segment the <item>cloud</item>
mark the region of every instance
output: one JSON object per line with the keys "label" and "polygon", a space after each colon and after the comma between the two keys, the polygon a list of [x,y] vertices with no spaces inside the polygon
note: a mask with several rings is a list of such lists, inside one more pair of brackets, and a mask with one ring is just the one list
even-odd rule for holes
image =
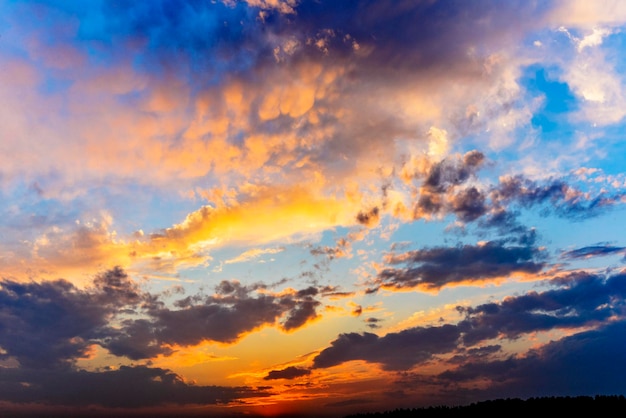
{"label": "cloud", "polygon": [[447,361],[451,363],[465,364],[472,361],[476,361],[478,359],[485,359],[487,360],[495,354],[499,353],[502,349],[502,345],[494,344],[496,345],[491,345],[475,348],[466,349],[462,348],[457,351],[459,352]]}
{"label": "cloud", "polygon": [[79,358],[88,356],[91,345],[105,333],[110,320],[121,310],[133,310],[143,299],[136,287],[123,271],[117,268],[96,277],[94,281],[95,287],[89,290],[80,290],[68,281],[60,280],[38,283],[20,283],[9,280],[2,280],[0,290],[0,346],[4,350],[0,357],[17,359],[22,366],[36,368],[50,368],[67,367]]}
{"label": "cloud", "polygon": [[[32,275],[44,277],[94,273],[112,264],[118,264],[125,267],[150,268],[154,270],[171,271],[187,266],[196,266],[207,262],[209,250],[222,246],[257,243],[265,244],[282,240],[301,240],[328,228],[340,225],[357,225],[356,215],[360,209],[360,202],[354,197],[317,195],[313,190],[302,187],[258,187],[250,186],[247,196],[240,196],[238,202],[217,207],[207,205],[188,214],[182,222],[150,234],[136,234],[121,238],[114,229],[111,217],[104,216],[98,221],[61,228],[54,225],[30,242],[20,244],[24,249],[17,254],[13,251],[7,253],[5,273],[21,277]],[[245,254],[246,258],[262,254],[256,251]],[[279,252],[267,248],[264,253]],[[234,262],[240,259],[227,260]]]}
{"label": "cloud", "polygon": [[354,217],[357,210],[356,202],[330,196],[315,195],[311,189],[295,187],[252,187],[251,194],[234,205],[215,208],[206,206],[189,214],[183,222],[152,236],[150,240],[137,248],[138,253],[143,250],[149,253],[160,251],[186,251],[189,247],[200,246],[204,243],[210,245],[212,241],[232,243],[265,243],[287,238],[299,234],[315,233],[336,225],[351,225],[355,223]]}
{"label": "cloud", "polygon": [[578,0],[570,1],[560,0],[555,2],[555,6],[548,15],[552,22],[559,25],[571,25],[586,28],[590,28],[601,25],[617,25],[626,22],[626,8],[623,3],[617,0],[610,0],[606,1],[601,4],[588,3],[583,0]]}
{"label": "cloud", "polygon": [[354,296],[356,294],[353,292],[345,291],[341,291],[340,286],[325,286],[320,289],[322,296],[332,298],[342,298]]}
{"label": "cloud", "polygon": [[387,257],[387,262],[392,265],[405,264],[404,268],[384,268],[379,271],[373,283],[378,287],[389,289],[407,289],[416,288],[427,291],[437,290],[445,286],[458,285],[466,285],[485,281],[505,278],[517,274],[530,274],[539,273],[543,268],[542,255],[539,249],[529,246],[512,246],[500,241],[493,241],[478,245],[466,245],[455,247],[437,247],[429,249],[410,251],[399,255],[392,254]]}
{"label": "cloud", "polygon": [[487,207],[485,204],[485,196],[475,187],[470,187],[454,195],[452,202],[452,210],[462,222],[468,222],[472,221],[484,215],[487,211]]}
{"label": "cloud", "polygon": [[233,344],[246,334],[262,327],[278,325],[283,331],[292,331],[319,317],[315,309],[322,304],[313,297],[319,292],[314,287],[282,294],[272,294],[266,291],[253,298],[252,294],[264,286],[244,286],[236,281],[222,281],[216,289],[217,293],[213,296],[201,297],[188,297],[175,304],[181,309],[170,309],[158,301],[153,302],[146,309],[147,318],[123,321],[120,329],[112,332],[101,344],[116,355],[137,359],[151,358],[157,354],[169,354],[171,345],[190,346],[206,341],[210,341]]}
{"label": "cloud", "polygon": [[310,250],[310,254],[314,256],[326,256],[330,260],[337,258],[351,257],[351,238],[355,238],[352,235],[347,238],[341,238],[336,240],[336,244],[334,247],[328,246],[312,246]]}
{"label": "cloud", "polygon": [[275,254],[284,251],[284,248],[268,248],[266,249],[254,249],[248,250],[238,256],[224,261],[224,264],[230,264],[244,262],[252,260],[257,258],[262,255],[269,254]]}
{"label": "cloud", "polygon": [[384,320],[378,318],[372,317],[370,317],[364,320],[364,321],[369,328],[374,329],[378,328],[382,327],[378,324]]}
{"label": "cloud", "polygon": [[[297,7],[294,22],[310,36],[322,27],[342,35],[348,34],[359,43],[361,49],[372,49],[364,59],[363,72],[382,72],[390,65],[401,73],[414,68],[419,73],[442,71],[449,73],[460,69],[463,64],[472,64],[465,54],[476,43],[492,45],[511,39],[520,33],[523,26],[507,27],[499,22],[516,14],[524,15],[529,21],[534,14],[540,15],[542,11],[532,5],[516,3],[497,8],[491,7],[486,3],[471,9],[461,7],[461,3],[440,4],[436,3],[405,3],[398,7],[391,1],[385,0],[379,3],[363,5],[354,3],[338,4],[331,2],[303,2]],[[329,49],[341,58],[353,50],[353,43],[344,43],[343,36],[337,36]],[[419,30],[413,25],[416,20],[421,22]],[[480,24],[487,19],[492,25]],[[501,39],[494,38],[494,34],[501,34]],[[446,27],[448,31],[442,32],[440,27]]]}
{"label": "cloud", "polygon": [[500,337],[515,339],[526,333],[557,328],[570,329],[604,323],[614,316],[622,317],[624,305],[618,300],[624,292],[624,277],[620,274],[607,278],[587,273],[573,273],[563,278],[554,280],[563,287],[538,293],[533,291],[520,296],[509,297],[498,303],[490,303],[468,308],[458,307],[459,312],[466,314],[466,318],[458,325],[464,329],[464,342],[469,345],[491,338]]}
{"label": "cloud", "polygon": [[[248,5],[252,7],[257,7],[263,9],[267,9],[276,10],[281,13],[285,13],[290,14],[295,13],[294,8],[298,2],[295,0],[245,0]],[[229,4],[233,1],[228,0],[224,3]]]}
{"label": "cloud", "polygon": [[[542,345],[542,337],[574,333],[623,320],[623,273],[566,272],[549,261],[554,252],[538,247],[535,230],[522,223],[536,214],[580,221],[606,212],[624,201],[622,175],[614,175],[610,190],[592,191],[611,182],[565,178],[554,170],[562,165],[589,165],[621,151],[614,137],[624,116],[624,81],[613,48],[620,43],[626,8],[618,2],[514,2],[276,0],[105,2],[97,8],[84,2],[13,2],[0,6],[3,28],[0,46],[0,78],[12,81],[1,85],[0,204],[0,361],[10,369],[5,393],[15,394],[20,383],[30,392],[23,402],[60,402],[37,392],[58,390],[43,375],[56,376],[96,405],[115,406],[87,392],[99,386],[105,394],[122,378],[161,395],[172,404],[204,394],[209,403],[249,396],[246,388],[238,393],[181,382],[168,371],[150,367],[78,372],[78,364],[109,361],[148,363],[210,346],[244,353],[258,339],[245,337],[268,327],[281,338],[320,319],[323,308],[361,317],[332,322],[337,337],[313,359],[316,374],[354,359],[377,364],[386,371],[406,371],[422,365],[466,371],[470,361],[493,365],[494,373],[511,348]],[[249,263],[284,249],[286,275],[311,282],[278,291],[275,286],[229,280],[209,264]],[[450,321],[451,307],[425,308],[428,313],[404,318],[407,296],[389,294],[401,290],[441,292],[444,298],[464,297],[458,286],[478,286],[506,281],[493,298],[458,307],[458,322]],[[548,70],[577,103],[556,117],[557,131],[536,125],[552,93],[531,91],[524,83],[528,67]],[[193,284],[215,286],[214,293],[156,294],[141,288],[124,271],[151,279],[165,272],[198,279],[207,268],[215,273]],[[462,245],[434,244],[411,251],[391,246],[393,253],[381,257],[380,244],[389,239],[427,240],[439,227],[421,220],[450,222],[452,233],[466,234]],[[625,252],[620,244],[572,245],[559,255],[562,262]],[[384,320],[370,316],[367,299],[380,289],[388,289]],[[310,369],[292,367],[267,373],[266,380],[307,376]],[[292,273],[304,266],[289,255],[302,256],[302,241],[317,270]],[[316,242],[346,228],[359,230],[327,245]],[[322,306],[323,298],[354,297],[342,307]],[[368,397],[352,393],[332,404],[350,406]],[[377,334],[336,331],[348,323]],[[226,248],[238,257],[220,260],[215,248]],[[268,271],[251,270],[243,278],[255,280]],[[91,273],[113,265],[121,265],[90,280]],[[149,405],[146,393],[140,392],[137,405]],[[563,129],[583,138],[575,145]],[[559,276],[544,282],[550,267]],[[512,288],[520,292],[507,298],[500,296]],[[40,381],[23,373],[42,372]],[[28,281],[64,277],[74,280]],[[301,343],[319,344],[307,336]]]}
{"label": "cloud", "polygon": [[[409,370],[414,366],[431,360],[438,356],[455,353],[449,361],[453,364],[482,357],[489,358],[493,354],[502,352],[502,344],[479,345],[487,341],[511,341],[530,333],[555,329],[574,330],[586,327],[602,328],[614,322],[620,323],[624,322],[626,306],[623,302],[626,292],[626,277],[621,273],[606,277],[589,273],[579,272],[553,279],[551,283],[558,288],[539,292],[531,291],[523,295],[506,297],[502,301],[483,304],[475,307],[457,307],[458,312],[465,316],[458,323],[424,327],[416,327],[380,336],[370,333],[343,333],[313,359],[313,368],[328,368],[353,360],[360,360],[381,364],[385,370]],[[494,362],[494,366],[507,364]]]}
{"label": "cloud", "polygon": [[414,159],[404,164],[400,175],[405,181],[419,182],[419,192],[413,206],[413,219],[440,217],[453,213],[458,220],[466,224],[479,220],[479,226],[501,228],[505,226],[517,228],[515,216],[519,209],[541,208],[544,215],[553,214],[564,218],[583,219],[595,216],[623,202],[624,198],[621,192],[611,193],[605,190],[594,193],[584,191],[568,183],[567,178],[549,178],[541,180],[532,180],[522,175],[503,175],[494,185],[480,184],[477,173],[485,163],[486,157],[482,152],[475,150],[467,153],[463,156],[455,155],[449,156],[438,162],[426,158]]}
{"label": "cloud", "polygon": [[413,217],[417,219],[454,213],[461,219],[466,222],[472,221],[486,213],[485,198],[481,192],[474,186],[469,187],[457,193],[457,187],[475,177],[477,172],[484,163],[485,157],[483,153],[475,150],[467,153],[463,156],[450,156],[438,162],[432,163],[428,160],[424,160],[419,163],[412,162],[404,167],[402,176],[407,180],[411,178],[422,180],[419,192],[419,197],[413,208]]}
{"label": "cloud", "polygon": [[[361,204],[355,196],[344,196],[345,200],[312,194],[302,187],[252,187],[236,203],[216,207],[206,206],[189,214],[183,222],[147,236],[137,236],[124,240],[117,237],[110,218],[104,217],[101,221],[78,226],[73,232],[52,228],[35,242],[35,250],[31,256],[31,269],[37,272],[54,271],[72,271],[77,265],[101,268],[105,261],[112,258],[124,265],[149,265],[157,269],[175,269],[179,266],[195,265],[206,261],[209,248],[240,242],[255,242],[262,244],[307,233],[301,227],[304,221],[308,227],[308,233],[314,233],[337,225],[354,225],[360,222],[377,223],[381,213],[377,206],[364,213],[360,208]],[[478,225],[484,227],[512,228],[522,232],[515,220],[515,208],[529,209],[536,206],[560,216],[577,219],[594,216],[622,202],[623,198],[620,193],[612,194],[601,192],[595,195],[583,192],[569,185],[563,180],[533,181],[521,176],[504,176],[495,187],[461,187],[483,163],[484,156],[475,150],[461,157],[445,159],[421,174],[423,181],[414,211],[414,216],[421,217],[451,213],[465,223],[479,221]],[[339,242],[336,248],[329,247],[324,250],[331,258],[349,255],[349,242]],[[13,264],[19,262],[9,255],[9,261]],[[321,247],[312,251],[323,251]]]}
{"label": "cloud", "polygon": [[376,206],[367,212],[359,212],[357,215],[357,221],[358,223],[369,227],[373,226],[377,224],[379,220],[379,210]]}
{"label": "cloud", "polygon": [[[499,73],[485,74],[484,67],[492,50],[498,50],[504,38],[522,37],[524,27],[498,24],[513,16],[538,16],[544,12],[531,5],[517,4],[492,9],[487,3],[468,10],[461,4],[404,4],[399,11],[388,2],[372,5],[257,0],[246,2],[190,3],[176,9],[166,2],[125,7],[110,5],[100,8],[40,4],[34,25],[14,25],[14,39],[32,38],[78,54],[86,65],[72,65],[52,73],[40,67],[38,51],[48,49],[17,43],[13,45],[24,57],[27,90],[7,88],[3,99],[21,109],[67,108],[69,113],[51,114],[36,126],[20,120],[11,123],[16,140],[6,146],[29,163],[17,165],[8,159],[1,161],[8,175],[20,172],[38,180],[55,169],[59,176],[47,181],[94,190],[103,179],[176,188],[183,184],[194,190],[197,179],[212,174],[241,174],[249,180],[262,173],[277,182],[277,170],[287,167],[301,168],[304,179],[311,173],[334,179],[340,172],[356,179],[381,165],[391,166],[399,150],[388,145],[395,136],[415,136],[415,132],[444,132],[445,118],[436,109],[455,102],[462,111],[477,100],[474,89],[486,87]],[[36,150],[18,145],[33,133],[48,140]],[[46,79],[61,86],[46,95],[38,94],[38,85]],[[72,29],[57,32],[45,24],[47,18]],[[101,60],[95,60],[90,54],[92,43],[100,44]],[[425,134],[416,139],[428,148],[437,141]],[[272,57],[278,46],[286,58],[278,63]],[[10,10],[9,21],[19,23],[18,11]],[[476,42],[486,46],[484,56],[476,52]],[[451,82],[459,89],[439,89]],[[82,19],[88,23],[78,27],[73,19]],[[75,80],[69,87],[62,80]],[[487,18],[493,25],[480,24]],[[22,13],[35,6],[25,5]],[[399,100],[402,106],[389,106]],[[100,146],[105,137],[107,149]],[[373,93],[382,100],[371,100]],[[257,19],[260,8],[264,18]]]}
{"label": "cloud", "polygon": [[434,192],[444,192],[467,181],[478,170],[485,160],[485,156],[481,152],[474,150],[465,154],[462,159],[446,159],[433,165],[430,169],[423,183],[423,187],[428,190]]}
{"label": "cloud", "polygon": [[492,190],[491,195],[494,202],[498,204],[516,203],[525,208],[550,202],[550,209],[561,215],[577,215],[581,213],[591,216],[596,208],[613,203],[613,199],[606,199],[601,195],[591,199],[578,190],[574,189],[561,179],[549,180],[543,184],[531,180],[518,175],[501,178],[500,183]]}
{"label": "cloud", "polygon": [[247,387],[229,387],[194,385],[187,383],[178,375],[165,369],[142,366],[121,366],[118,370],[93,371],[64,369],[60,370],[4,369],[0,377],[0,400],[21,404],[42,403],[47,405],[80,406],[99,406],[115,408],[138,408],[156,406],[196,404],[201,405],[226,404],[244,398],[262,396],[268,396],[267,392]]}
{"label": "cloud", "polygon": [[281,370],[273,370],[269,372],[267,376],[264,377],[264,380],[289,379],[288,380],[308,375],[312,372],[308,369],[299,368],[294,366],[290,366],[286,368]]}
{"label": "cloud", "polygon": [[378,363],[388,370],[405,370],[415,365],[431,359],[434,355],[449,352],[456,348],[460,334],[457,328],[452,325],[444,325],[440,327],[414,328],[395,333],[390,333],[383,337],[370,333],[359,334],[355,333],[342,334],[332,342],[330,347],[324,349],[313,359],[313,368],[326,368],[338,365],[344,362],[354,360],[363,360],[373,363]]}
{"label": "cloud", "polygon": [[469,223],[488,215],[490,219],[482,221],[481,225],[486,226],[505,222],[511,226],[515,223],[513,209],[520,208],[528,209],[541,206],[545,215],[552,213],[565,218],[581,219],[595,216],[623,201],[622,192],[610,193],[604,190],[596,193],[585,192],[569,184],[565,178],[551,178],[539,181],[532,180],[521,175],[503,175],[496,184],[490,186],[472,185],[460,187],[472,179],[477,180],[476,174],[486,160],[484,154],[475,150],[467,153],[463,156],[450,156],[438,162],[433,163],[427,160],[405,164],[402,175],[407,179],[421,180],[418,196],[413,208],[413,217],[416,219],[453,214],[462,222]]}
{"label": "cloud", "polygon": [[618,321],[596,329],[579,333],[551,342],[540,348],[534,349],[522,356],[493,361],[472,361],[452,370],[441,373],[438,377],[449,383],[460,384],[480,379],[489,382],[481,397],[501,397],[563,396],[622,393],[626,388],[626,382],[620,371],[626,364],[626,358],[622,349],[626,327],[625,321]]}
{"label": "cloud", "polygon": [[198,295],[174,302],[178,309],[167,308],[158,295],[142,292],[121,268],[116,267],[95,277],[92,287],[81,290],[65,280],[23,284],[9,280],[2,280],[0,290],[0,336],[1,358],[15,358],[23,367],[42,368],[70,367],[77,360],[89,356],[91,345],[101,345],[112,354],[137,360],[172,354],[171,345],[190,346],[206,341],[233,343],[246,334],[264,326],[278,326],[285,331],[292,331],[319,317],[315,309],[322,304],[314,298],[320,293],[317,288],[311,287],[298,291],[290,290],[280,294],[262,293],[252,296],[258,290],[265,290],[263,285],[244,286],[237,282],[224,281],[217,287],[215,295],[203,297]]}
{"label": "cloud", "polygon": [[[518,39],[546,10],[522,3],[493,8],[487,3],[468,10],[460,3],[405,3],[399,8],[387,2],[369,5],[282,1],[189,3],[177,10],[166,2],[121,8],[113,5],[98,9],[60,5],[41,6],[40,13],[63,26],[75,16],[90,23],[60,33],[37,21],[43,28],[16,25],[11,39],[34,38],[36,46],[15,44],[23,58],[10,57],[7,76],[19,84],[2,90],[2,100],[19,115],[35,112],[49,116],[35,124],[7,114],[12,140],[4,145],[3,173],[3,178],[21,178],[40,185],[51,196],[94,207],[107,205],[116,216],[124,212],[120,199],[100,197],[102,185],[113,185],[121,197],[136,198],[137,189],[156,188],[161,199],[183,191],[206,203],[182,220],[169,218],[151,238],[135,241],[127,231],[72,230],[69,224],[57,225],[64,234],[49,234],[51,246],[38,248],[39,258],[15,257],[9,261],[16,266],[26,259],[38,274],[47,271],[62,276],[78,235],[91,237],[90,245],[81,247],[81,263],[103,268],[107,258],[122,266],[172,270],[206,262],[206,250],[212,246],[246,242],[261,244],[340,226],[376,225],[385,214],[410,218],[406,203],[412,190],[395,182],[403,161],[442,158],[425,173],[408,168],[402,177],[423,179],[420,196],[413,209],[413,218],[429,218],[454,213],[463,223],[475,221],[491,210],[488,192],[475,184],[465,187],[486,159],[482,152],[472,151],[461,157],[447,156],[454,142],[480,113],[495,117],[510,98],[488,99],[490,114],[479,99],[484,89],[507,74],[507,57],[495,58],[505,39]],[[45,39],[81,58],[85,65],[62,67],[51,73],[39,65]],[[385,197],[365,186],[375,181],[393,183]],[[90,59],[91,43],[100,44],[103,60]],[[513,16],[529,18],[513,27],[500,23]],[[47,138],[37,147],[24,147],[30,137]],[[40,86],[59,82],[59,87],[42,96]],[[517,87],[498,84],[497,92],[503,89],[515,96]],[[276,46],[282,49],[280,63],[273,58]],[[14,11],[7,19],[19,21]]]}
{"label": "cloud", "polygon": [[592,246],[583,247],[572,250],[567,251],[562,254],[562,257],[569,259],[586,259],[595,257],[609,255],[626,251],[626,247],[621,247],[610,245],[594,245]]}

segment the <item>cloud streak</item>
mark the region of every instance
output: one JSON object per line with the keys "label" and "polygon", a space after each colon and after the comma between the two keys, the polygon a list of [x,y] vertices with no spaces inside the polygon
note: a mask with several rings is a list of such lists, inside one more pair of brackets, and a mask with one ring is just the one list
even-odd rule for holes
{"label": "cloud streak", "polygon": [[406,289],[417,288],[427,291],[437,290],[450,285],[465,285],[475,283],[481,283],[487,280],[505,279],[516,274],[537,274],[543,269],[545,264],[541,260],[541,253],[539,249],[529,246],[517,246],[507,245],[503,242],[488,242],[480,245],[466,245],[453,248],[436,248],[411,251],[401,254],[391,254],[386,261],[391,265],[406,265],[402,268],[385,268],[380,271],[374,281],[374,285],[387,289]]}

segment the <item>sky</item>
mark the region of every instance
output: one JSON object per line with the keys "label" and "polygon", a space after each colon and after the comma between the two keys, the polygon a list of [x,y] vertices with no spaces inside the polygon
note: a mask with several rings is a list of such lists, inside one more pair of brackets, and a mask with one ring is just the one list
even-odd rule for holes
{"label": "sky", "polygon": [[434,405],[461,405],[495,398],[626,394],[626,224],[626,143],[622,139],[626,126],[626,1],[305,0],[67,0],[1,0],[0,9],[0,414],[118,416],[343,416],[352,413]]}

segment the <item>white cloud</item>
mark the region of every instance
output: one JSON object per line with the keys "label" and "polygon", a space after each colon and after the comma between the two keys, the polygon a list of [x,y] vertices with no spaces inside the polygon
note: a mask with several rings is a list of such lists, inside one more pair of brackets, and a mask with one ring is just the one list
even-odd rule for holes
{"label": "white cloud", "polygon": [[259,257],[266,254],[276,254],[285,250],[281,247],[276,247],[278,248],[274,248],[260,249],[256,248],[248,250],[242,253],[236,257],[224,261],[224,264],[231,264],[235,263],[246,262]]}

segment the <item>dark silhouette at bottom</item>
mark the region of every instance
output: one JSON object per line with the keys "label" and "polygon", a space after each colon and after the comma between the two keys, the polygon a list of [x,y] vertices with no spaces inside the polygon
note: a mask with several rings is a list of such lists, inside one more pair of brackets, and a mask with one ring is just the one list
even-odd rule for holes
{"label": "dark silhouette at bottom", "polygon": [[557,412],[560,416],[571,413],[576,415],[589,413],[597,414],[601,412],[613,413],[626,410],[626,399],[623,395],[605,396],[598,395],[594,397],[589,396],[565,397],[549,397],[531,398],[524,400],[515,398],[499,399],[474,403],[464,406],[436,406],[424,408],[404,409],[399,409],[383,412],[353,414],[345,418],[373,418],[377,417],[394,418],[412,418],[457,417],[482,416],[486,414],[509,413],[514,412],[518,415],[531,414],[542,414]]}

